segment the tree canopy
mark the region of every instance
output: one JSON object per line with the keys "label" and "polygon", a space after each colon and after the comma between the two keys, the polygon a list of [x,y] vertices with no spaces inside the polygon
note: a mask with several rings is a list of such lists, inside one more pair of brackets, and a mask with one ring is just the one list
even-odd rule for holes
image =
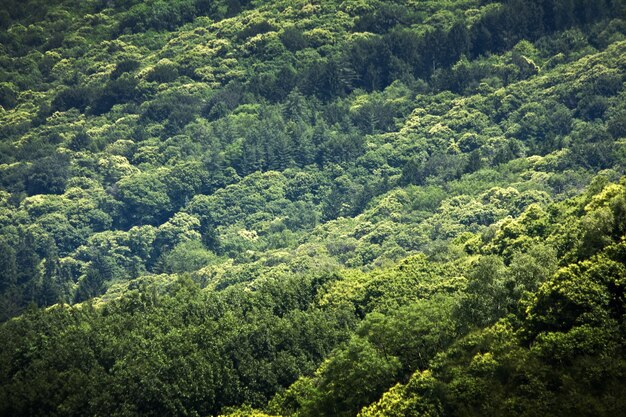
{"label": "tree canopy", "polygon": [[626,414],[626,297],[626,29],[624,0],[422,0],[215,0],[22,0],[5,0],[0,14],[0,345],[0,416],[362,416],[612,416]]}

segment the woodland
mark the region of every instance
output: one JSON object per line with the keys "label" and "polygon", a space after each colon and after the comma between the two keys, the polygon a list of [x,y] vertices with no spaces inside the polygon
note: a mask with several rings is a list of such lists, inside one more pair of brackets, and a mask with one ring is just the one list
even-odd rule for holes
{"label": "woodland", "polygon": [[447,417],[626,416],[626,0],[2,0],[0,7],[0,416]]}

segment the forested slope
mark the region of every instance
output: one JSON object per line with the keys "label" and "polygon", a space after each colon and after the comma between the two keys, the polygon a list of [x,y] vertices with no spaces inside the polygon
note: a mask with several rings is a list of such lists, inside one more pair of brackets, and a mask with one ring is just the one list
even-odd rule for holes
{"label": "forested slope", "polygon": [[624,1],[540,0],[374,1],[117,1],[5,1],[0,14],[0,315],[0,415],[246,415],[329,416],[618,415],[625,412],[626,160],[626,29]]}

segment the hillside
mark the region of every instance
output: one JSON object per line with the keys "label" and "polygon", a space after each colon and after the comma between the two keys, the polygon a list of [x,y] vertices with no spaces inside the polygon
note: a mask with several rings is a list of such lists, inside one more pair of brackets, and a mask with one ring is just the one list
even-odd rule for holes
{"label": "hillside", "polygon": [[620,0],[291,1],[119,0],[5,1],[0,14],[0,316],[0,415],[229,416],[614,416],[626,412],[626,176],[626,3]]}

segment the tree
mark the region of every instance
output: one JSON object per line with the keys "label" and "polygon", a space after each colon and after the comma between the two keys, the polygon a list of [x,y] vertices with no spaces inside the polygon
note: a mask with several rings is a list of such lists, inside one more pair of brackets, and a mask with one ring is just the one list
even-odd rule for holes
{"label": "tree", "polygon": [[364,406],[370,403],[380,396],[385,389],[392,385],[400,366],[399,360],[392,356],[386,356],[375,349],[373,345],[366,340],[358,337],[353,337],[345,348],[341,350],[322,365],[318,372],[320,399],[312,409],[305,409],[302,415],[337,416],[349,416],[353,415]]}
{"label": "tree", "polygon": [[123,210],[124,217],[121,220],[122,223],[130,225],[145,224],[158,224],[162,222],[170,212],[172,208],[171,201],[167,193],[167,187],[160,179],[161,176],[156,173],[139,173],[122,179],[117,183],[119,199],[124,203]]}
{"label": "tree", "polygon": [[466,166],[464,170],[465,173],[469,173],[477,171],[482,167],[482,159],[479,150],[474,150],[469,153],[469,155]]}
{"label": "tree", "polygon": [[66,111],[72,108],[75,108],[82,112],[90,104],[93,97],[93,92],[88,87],[78,86],[80,87],[65,88],[58,92],[52,101],[51,106],[51,111]]}
{"label": "tree", "polygon": [[202,243],[196,240],[188,240],[180,243],[174,247],[168,252],[164,253],[160,262],[160,268],[163,272],[170,273],[194,272],[219,260],[214,253],[206,249]]}
{"label": "tree", "polygon": [[406,162],[402,170],[401,184],[406,185],[413,184],[418,185],[423,184],[425,180],[425,169],[424,165],[421,160],[414,158]]}
{"label": "tree", "polygon": [[20,232],[19,238],[15,245],[16,265],[17,269],[16,282],[19,285],[24,285],[29,291],[33,288],[29,288],[31,284],[35,283],[39,277],[39,267],[41,259],[36,250],[37,243],[32,233],[27,231],[25,232]]}
{"label": "tree", "polygon": [[289,51],[294,52],[306,48],[308,45],[308,41],[304,36],[302,30],[292,26],[284,29],[280,36],[282,42]]}
{"label": "tree", "polygon": [[41,306],[48,306],[59,302],[63,294],[62,293],[60,270],[60,265],[58,256],[58,252],[53,242],[48,248],[44,263],[44,271],[42,277],[42,281],[39,292],[37,304]]}
{"label": "tree", "polygon": [[122,74],[136,71],[141,66],[141,62],[136,59],[132,58],[126,58],[117,63],[115,69],[111,73],[111,79],[115,79],[119,78]]}
{"label": "tree", "polygon": [[482,256],[475,264],[469,273],[467,290],[458,307],[456,313],[457,320],[460,325],[467,328],[480,328],[492,324],[514,310],[517,300],[514,293],[515,283],[508,274],[501,258],[496,256]]}
{"label": "tree", "polygon": [[12,83],[2,82],[0,84],[0,107],[7,109],[11,109],[17,104],[18,90],[16,86]]}
{"label": "tree", "polygon": [[113,271],[112,260],[101,253],[96,253],[92,259],[86,272],[80,279],[74,297],[74,302],[81,302],[100,295],[103,293],[106,287],[106,283],[113,278]]}
{"label": "tree", "polygon": [[170,171],[168,175],[163,179],[167,187],[169,197],[174,207],[183,207],[193,196],[202,192],[208,182],[208,178],[200,161],[196,161],[177,163]]}
{"label": "tree", "polygon": [[188,241],[199,241],[201,238],[199,231],[201,224],[198,218],[190,214],[182,212],[178,212],[170,219],[159,227],[156,234],[156,239],[154,244],[158,253],[169,250],[180,243]]}
{"label": "tree", "polygon": [[173,81],[179,76],[178,67],[175,63],[167,59],[164,59],[160,61],[147,73],[146,78],[147,81],[162,83],[168,83]]}
{"label": "tree", "polygon": [[443,351],[454,339],[456,335],[455,322],[452,317],[453,307],[457,301],[452,297],[435,296],[430,299],[422,299],[415,303],[403,306],[384,315],[377,312],[370,313],[360,325],[356,333],[365,338],[386,356],[392,356],[398,358],[402,365],[401,371],[407,376],[416,371],[427,369],[431,361],[437,353]]}
{"label": "tree", "polygon": [[31,195],[40,194],[60,194],[64,191],[67,180],[69,176],[69,157],[65,154],[55,153],[52,155],[38,159],[33,162],[27,175],[25,187],[27,192]]}
{"label": "tree", "polygon": [[9,288],[17,283],[17,275],[16,252],[13,247],[5,242],[4,240],[0,240],[0,294],[5,292]]}
{"label": "tree", "polygon": [[68,148],[74,151],[92,150],[92,145],[93,141],[89,135],[85,130],[81,130],[75,134],[68,145]]}

